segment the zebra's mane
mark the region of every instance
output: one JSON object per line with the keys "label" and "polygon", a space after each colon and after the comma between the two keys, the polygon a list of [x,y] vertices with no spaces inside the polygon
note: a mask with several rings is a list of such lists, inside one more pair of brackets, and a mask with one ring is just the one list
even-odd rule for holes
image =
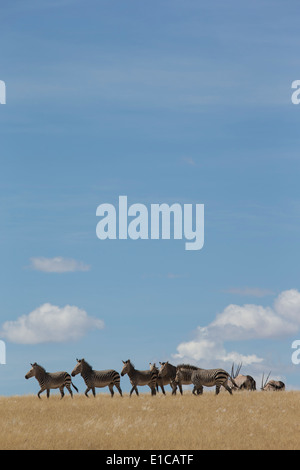
{"label": "zebra's mane", "polygon": [[196,370],[199,368],[193,365],[187,364],[180,364],[176,366],[177,370],[179,369],[183,369]]}
{"label": "zebra's mane", "polygon": [[83,360],[83,364],[85,368],[89,370],[93,370],[92,366],[84,359]]}
{"label": "zebra's mane", "polygon": [[42,370],[41,371],[46,373],[46,372],[45,368],[40,365],[36,363],[33,365],[38,368],[40,369],[38,370]]}

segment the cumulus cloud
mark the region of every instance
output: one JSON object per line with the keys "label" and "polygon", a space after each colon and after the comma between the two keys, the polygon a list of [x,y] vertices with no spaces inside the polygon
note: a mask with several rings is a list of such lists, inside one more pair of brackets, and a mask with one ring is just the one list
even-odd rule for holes
{"label": "cumulus cloud", "polygon": [[295,330],[295,325],[287,319],[279,315],[276,311],[271,308],[252,304],[248,304],[241,306],[232,304],[225,308],[223,312],[217,316],[215,320],[210,325],[210,330],[222,334],[223,339],[232,340],[239,339],[266,338],[275,337],[292,334]]}
{"label": "cumulus cloud", "polygon": [[225,348],[226,341],[234,341],[258,339],[266,338],[265,339],[285,337],[293,335],[300,330],[300,292],[294,288],[283,292],[276,298],[272,307],[252,304],[246,304],[242,306],[233,304],[229,305],[219,314],[215,318],[210,324],[204,327],[198,327],[195,334],[195,338],[191,341],[180,343],[177,348],[177,353],[172,356],[179,360],[190,359],[197,361],[204,361],[208,362],[218,360],[233,362],[242,362],[246,364],[258,363],[264,360],[254,354],[244,355],[236,351],[227,352]]}
{"label": "cumulus cloud", "polygon": [[32,269],[44,272],[51,273],[60,273],[80,271],[86,271],[90,270],[90,266],[85,264],[84,263],[71,258],[55,257],[53,258],[37,257],[30,258],[31,264]]}
{"label": "cumulus cloud", "polygon": [[293,324],[300,325],[300,292],[295,289],[290,289],[292,290],[282,292],[277,298],[274,303],[274,307],[277,313],[282,317],[288,320],[290,320]]}
{"label": "cumulus cloud", "polygon": [[89,316],[86,311],[75,306],[66,305],[65,307],[59,307],[49,303],[45,303],[27,315],[23,315],[14,321],[6,321],[2,326],[0,334],[4,338],[14,343],[27,344],[35,344],[49,342],[64,342],[79,339],[91,329],[101,329],[105,326],[103,321]]}

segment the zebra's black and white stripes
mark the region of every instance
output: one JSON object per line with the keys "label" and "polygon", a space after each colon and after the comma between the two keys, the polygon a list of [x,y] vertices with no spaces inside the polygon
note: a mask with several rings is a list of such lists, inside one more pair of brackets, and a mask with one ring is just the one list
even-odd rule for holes
{"label": "zebra's black and white stripes", "polygon": [[[132,387],[130,391],[130,397],[134,391],[139,395],[138,386],[149,386],[152,395],[156,395],[159,385],[165,395],[164,385],[170,384],[174,395],[178,386],[182,395],[182,385],[186,385],[193,384],[192,394],[203,394],[203,387],[216,387],[216,394],[218,395],[222,386],[231,394],[233,387],[237,389],[239,385],[235,381],[234,373],[230,374],[223,369],[200,369],[195,366],[186,364],[182,364],[175,366],[166,362],[161,362],[160,371],[155,364],[150,364],[150,370],[137,370],[129,359],[123,362],[123,367],[121,376],[128,375]],[[122,397],[122,391],[120,386],[120,375],[117,371],[112,369],[106,370],[95,370],[83,359],[77,359],[77,363],[72,372],[72,377],[80,373],[87,387],[85,394],[88,398],[88,393],[91,389],[95,397],[95,388],[99,388],[108,387],[113,398],[115,385]],[[65,371],[50,373],[37,363],[33,363],[29,371],[25,376],[25,378],[35,377],[41,386],[38,395],[39,399],[42,392],[47,391],[47,397],[49,398],[51,389],[59,389],[63,399],[65,386],[73,398],[71,386],[78,392],[77,388],[72,382],[71,375]],[[269,375],[265,382],[262,380],[262,390],[285,390],[285,384],[280,381],[276,382],[272,380],[267,383]]]}
{"label": "zebra's black and white stripes", "polygon": [[176,370],[175,383],[178,387],[182,396],[183,392],[182,385],[188,385],[192,384],[192,375],[195,370],[198,370],[197,367],[189,364],[180,364],[176,366]]}
{"label": "zebra's black and white stripes", "polygon": [[47,390],[47,399],[50,395],[50,389],[55,389],[59,388],[61,394],[61,398],[65,397],[64,396],[64,387],[66,387],[72,397],[74,397],[71,388],[71,384],[78,393],[78,389],[72,382],[70,374],[64,371],[51,373],[47,372],[44,368],[36,363],[33,363],[31,368],[25,376],[26,380],[34,376],[37,380],[41,388],[37,394],[39,398],[41,393]]}
{"label": "zebra's black and white stripes", "polygon": [[88,393],[91,389],[94,397],[95,397],[95,388],[102,388],[108,386],[112,398],[114,394],[113,386],[115,386],[119,392],[122,397],[122,391],[120,385],[120,374],[116,371],[111,369],[107,370],[95,370],[83,359],[77,359],[77,364],[71,374],[73,377],[80,373],[85,382],[87,388],[85,394],[88,398]]}
{"label": "zebra's black and white stripes", "polygon": [[129,359],[127,361],[123,361],[123,368],[121,372],[121,376],[127,374],[131,382],[132,388],[130,392],[130,397],[132,394],[134,390],[138,396],[139,394],[137,386],[143,386],[148,385],[151,390],[151,395],[156,395],[157,370],[137,370],[134,366]]}
{"label": "zebra's black and white stripes", "polygon": [[[230,376],[225,370],[221,369],[197,369],[192,372],[191,377],[191,381],[194,386],[192,393],[195,394],[203,394],[203,386],[210,387],[216,386],[216,395],[218,395],[222,385],[232,396],[232,391],[228,384],[228,380]],[[180,380],[180,376],[183,371],[179,369],[176,376],[176,381]],[[235,379],[231,378],[233,384]]]}
{"label": "zebra's black and white stripes", "polygon": [[[191,384],[191,377],[192,373],[197,367],[192,365],[186,364],[181,364],[174,366],[167,361],[165,362],[160,362],[161,366],[159,372],[159,378],[165,381],[165,384],[169,383],[172,389],[172,394],[175,395],[177,387],[177,385],[182,396],[183,393],[182,385],[187,385]],[[179,370],[183,371],[178,378],[176,381],[176,375]]]}

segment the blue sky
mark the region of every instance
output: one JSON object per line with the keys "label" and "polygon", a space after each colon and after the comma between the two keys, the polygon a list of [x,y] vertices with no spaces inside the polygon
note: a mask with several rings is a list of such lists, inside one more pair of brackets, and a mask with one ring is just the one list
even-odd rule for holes
{"label": "blue sky", "polygon": [[[1,262],[0,331],[6,345],[7,365],[0,365],[0,395],[36,393],[37,383],[23,380],[31,362],[38,362],[48,370],[73,370],[76,357],[84,357],[97,369],[114,368],[121,371],[122,361],[130,358],[140,370],[155,361],[191,362],[203,367],[223,367],[230,371],[232,360],[244,362],[243,370],[259,380],[264,371],[284,380],[290,388],[300,388],[299,367],[291,363],[291,343],[300,336],[299,238],[300,234],[299,159],[299,106],[291,104],[291,83],[299,78],[299,6],[297,1],[210,2],[166,0],[162,2],[66,0],[16,0],[0,6],[2,22],[0,76],[7,86],[7,105],[0,105],[1,161],[0,184],[0,240]],[[201,251],[185,251],[183,240],[99,240],[96,236],[96,209],[100,203],[117,204],[119,195],[127,195],[129,203],[201,203],[205,205],[205,245]],[[124,390],[129,388],[127,377],[122,381]],[[76,381],[81,391],[85,389],[79,377]],[[59,334],[63,321],[67,329]]]}

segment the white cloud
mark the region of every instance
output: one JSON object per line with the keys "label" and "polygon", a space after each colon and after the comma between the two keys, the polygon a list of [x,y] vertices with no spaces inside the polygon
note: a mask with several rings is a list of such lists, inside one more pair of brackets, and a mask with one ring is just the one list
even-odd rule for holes
{"label": "white cloud", "polygon": [[276,312],[284,318],[291,320],[295,324],[300,325],[300,292],[295,289],[290,289],[292,290],[285,291],[280,294],[275,301],[274,306]]}
{"label": "white cloud", "polygon": [[222,337],[228,340],[241,339],[261,338],[274,337],[292,334],[295,330],[295,325],[291,322],[283,318],[275,311],[271,308],[252,304],[248,304],[241,306],[232,304],[225,308],[223,312],[217,316],[215,320],[210,325],[210,330],[220,330]]}
{"label": "white cloud", "polygon": [[204,361],[208,363],[218,360],[229,362],[242,362],[247,365],[264,361],[255,354],[244,355],[236,351],[227,352],[225,348],[226,341],[234,341],[285,337],[297,333],[300,329],[300,292],[294,289],[282,292],[276,299],[272,308],[253,304],[246,304],[242,306],[232,304],[228,306],[208,325],[204,327],[198,327],[196,331],[195,338],[191,341],[180,343],[177,348],[177,353],[172,356],[179,360],[185,360]]}
{"label": "white cloud", "polygon": [[84,335],[89,329],[101,329],[105,326],[102,320],[88,316],[85,311],[75,306],[66,305],[65,307],[60,308],[49,303],[45,303],[27,315],[23,315],[14,321],[6,321],[2,326],[1,333],[1,337],[15,343],[26,344],[35,344],[49,342],[64,342],[78,339]]}
{"label": "white cloud", "polygon": [[32,268],[39,271],[51,273],[60,273],[80,271],[86,271],[90,270],[90,266],[71,258],[56,257],[52,258],[38,257],[30,258]]}

